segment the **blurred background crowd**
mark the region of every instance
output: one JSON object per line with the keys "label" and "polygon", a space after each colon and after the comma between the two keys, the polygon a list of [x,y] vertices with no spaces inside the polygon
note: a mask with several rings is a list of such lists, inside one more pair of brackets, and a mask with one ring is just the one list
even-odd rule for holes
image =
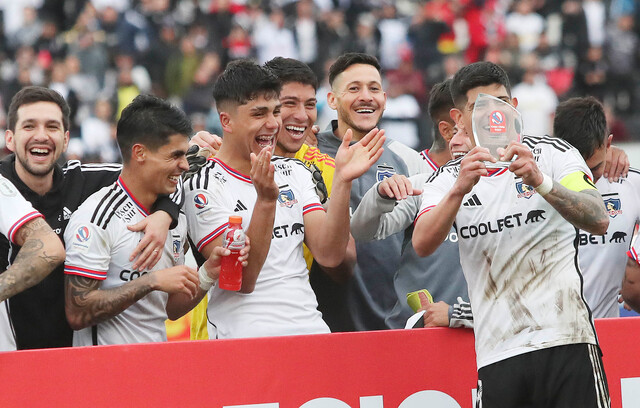
{"label": "blurred background crowd", "polygon": [[323,129],[336,114],[326,105],[327,71],[336,56],[346,51],[366,52],[380,58],[388,101],[381,126],[387,129],[387,135],[419,150],[430,145],[431,133],[426,107],[430,86],[452,75],[465,64],[485,59],[502,65],[509,74],[528,135],[551,134],[552,114],[559,100],[572,96],[594,95],[604,102],[615,141],[640,140],[637,134],[640,93],[639,57],[640,27],[640,1],[625,0],[299,0],[0,0],[0,124],[5,127],[6,110],[13,95],[24,85],[46,85],[60,92],[72,106],[71,141],[67,157],[93,161],[119,161],[119,154],[114,138],[118,114],[138,93],[154,93],[182,107],[193,120],[194,129],[221,134],[211,92],[213,82],[231,59],[250,58],[262,63],[276,56],[292,57],[307,63],[316,72],[322,84],[318,92],[318,123]]}

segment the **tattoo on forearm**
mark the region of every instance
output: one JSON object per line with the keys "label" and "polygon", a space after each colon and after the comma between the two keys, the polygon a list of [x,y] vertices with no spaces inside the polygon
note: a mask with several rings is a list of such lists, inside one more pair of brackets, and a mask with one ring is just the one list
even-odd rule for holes
{"label": "tattoo on forearm", "polygon": [[55,255],[48,254],[45,248],[45,244],[43,238],[52,233],[50,228],[43,219],[39,218],[26,224],[18,231],[24,244],[20,249],[14,261],[4,273],[0,275],[0,300],[4,300],[33,286],[39,282],[63,261],[62,257]]}
{"label": "tattoo on forearm", "polygon": [[100,287],[101,281],[94,279],[73,275],[66,275],[66,282],[65,286],[66,294],[67,310],[72,309],[75,323],[84,327],[105,321],[117,315],[152,291],[151,286],[147,283],[140,279],[121,286],[116,288],[101,290]]}
{"label": "tattoo on forearm", "polygon": [[[563,188],[558,188],[559,183],[554,182],[554,186],[550,193],[545,198],[564,218],[579,228],[587,230],[594,225],[599,223],[606,222],[608,216],[604,210],[604,206],[603,201],[599,193],[595,190],[585,190],[581,192],[577,192]],[[589,196],[585,198],[585,194]]]}

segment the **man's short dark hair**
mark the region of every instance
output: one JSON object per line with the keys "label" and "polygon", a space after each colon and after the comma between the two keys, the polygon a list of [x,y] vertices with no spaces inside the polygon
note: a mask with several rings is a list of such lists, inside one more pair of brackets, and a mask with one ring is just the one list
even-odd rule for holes
{"label": "man's short dark hair", "polygon": [[280,81],[275,74],[265,67],[260,66],[249,60],[237,60],[229,63],[223,73],[219,76],[214,85],[213,92],[213,96],[219,111],[227,109],[224,105],[230,103],[238,105],[243,105],[263,94],[267,98],[278,97],[281,89],[281,85]]}
{"label": "man's short dark hair", "polygon": [[265,67],[267,68],[277,76],[282,85],[293,82],[296,82],[312,86],[315,91],[318,87],[318,80],[315,74],[308,65],[300,61],[294,59],[281,57],[276,57],[265,63]]}
{"label": "man's short dark hair", "polygon": [[146,146],[151,150],[155,150],[168,143],[168,139],[172,136],[178,134],[189,137],[192,132],[192,126],[186,114],[179,108],[160,98],[150,95],[139,95],[122,111],[121,116],[117,124],[117,140],[120,148],[124,163],[128,163],[131,158],[131,150],[134,144],[140,143]]}
{"label": "man's short dark hair", "polygon": [[329,70],[329,83],[332,87],[334,81],[337,76],[346,70],[346,69],[355,64],[361,64],[370,65],[376,68],[381,73],[381,67],[376,57],[363,53],[356,53],[352,52],[343,54],[337,58],[335,62],[331,66]]}
{"label": "man's short dark hair", "polygon": [[15,132],[18,119],[18,110],[21,106],[41,102],[51,102],[57,104],[60,108],[62,112],[63,131],[69,130],[70,120],[70,110],[69,106],[63,97],[56,91],[48,88],[37,86],[27,86],[22,89],[12,98],[8,112],[8,128],[13,132]]}
{"label": "man's short dark hair", "polygon": [[595,97],[590,96],[582,97],[572,98],[559,104],[556,109],[553,127],[553,135],[566,141],[577,149],[585,160],[590,158],[594,153],[596,149],[602,147],[606,141],[607,126],[605,113],[602,105]]}
{"label": "man's short dark hair", "polygon": [[428,109],[429,115],[433,123],[434,139],[434,146],[441,149],[446,147],[446,143],[441,134],[440,133],[438,123],[441,121],[453,122],[450,116],[450,111],[454,106],[450,90],[452,79],[446,79],[446,80],[436,84],[431,88]]}
{"label": "man's short dark hair", "polygon": [[507,73],[499,66],[492,62],[484,61],[470,64],[461,68],[454,76],[451,85],[451,93],[454,104],[459,108],[467,103],[467,92],[472,89],[483,86],[498,85],[503,85],[505,88],[510,98],[511,96],[511,89],[509,79]]}

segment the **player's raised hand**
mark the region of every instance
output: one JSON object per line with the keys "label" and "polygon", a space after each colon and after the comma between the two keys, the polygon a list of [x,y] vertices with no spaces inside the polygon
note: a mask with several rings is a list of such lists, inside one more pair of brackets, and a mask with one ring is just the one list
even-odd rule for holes
{"label": "player's raised hand", "polygon": [[421,195],[422,190],[413,187],[410,180],[404,175],[395,174],[393,176],[386,178],[378,184],[378,193],[383,197],[391,199],[400,200],[405,199],[409,196]]}
{"label": "player's raised hand", "polygon": [[459,193],[463,195],[469,193],[482,176],[488,176],[488,171],[485,162],[495,163],[497,161],[490,153],[488,149],[479,146],[475,146],[465,155],[460,164],[460,171],[453,188]]}
{"label": "player's raised hand", "polygon": [[269,201],[273,201],[277,200],[279,191],[278,187],[274,179],[275,167],[273,163],[271,163],[271,147],[264,147],[257,156],[253,153],[251,153],[251,169],[250,176],[259,200]]}
{"label": "player's raised hand", "polygon": [[521,143],[511,141],[506,149],[498,149],[501,161],[509,161],[513,160],[509,167],[509,171],[522,178],[523,183],[533,187],[538,187],[543,181],[543,175],[536,163],[533,154],[530,149]]}
{"label": "player's raised hand", "polygon": [[335,158],[336,168],[334,178],[337,176],[346,182],[350,182],[365,173],[380,157],[383,151],[383,144],[386,138],[384,134],[384,130],[374,128],[357,143],[350,145],[353,134],[350,128],[346,131]]}
{"label": "player's raised hand", "polygon": [[182,293],[191,297],[197,296],[199,282],[198,275],[196,270],[185,265],[180,265],[152,272],[150,274],[153,289],[172,294]]}

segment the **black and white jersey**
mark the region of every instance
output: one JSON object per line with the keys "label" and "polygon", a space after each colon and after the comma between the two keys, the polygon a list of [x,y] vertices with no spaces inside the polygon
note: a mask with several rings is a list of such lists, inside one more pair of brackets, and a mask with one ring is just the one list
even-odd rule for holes
{"label": "black and white jersey", "polygon": [[[582,295],[582,278],[578,267],[577,230],[531,187],[525,184],[506,168],[490,169],[490,175],[482,178],[464,198],[455,219],[461,261],[474,314],[477,362],[478,368],[517,355],[543,348],[575,343],[597,343],[590,312]],[[558,181],[575,172],[591,173],[577,150],[562,140],[548,137],[525,137],[522,143],[530,148],[541,171]],[[424,187],[420,216],[434,207],[454,185],[460,169],[460,159],[441,167]]]}
{"label": "black and white jersey", "polygon": [[[147,273],[133,270],[129,257],[143,236],[143,232],[128,231],[127,226],[141,221],[149,214],[149,210],[143,207],[129,191],[121,178],[111,186],[105,187],[88,198],[71,217],[65,236],[67,255],[64,270],[66,274],[76,275],[101,281],[100,290],[106,290],[121,286]],[[97,325],[74,332],[73,345],[79,346],[166,341],[165,321],[167,317],[166,311],[167,293],[160,291],[153,291],[119,314]],[[181,215],[177,227],[169,231],[161,258],[152,271],[173,267],[184,263],[184,246],[186,242],[186,217]]]}
{"label": "black and white jersey", "polygon": [[609,226],[606,235],[593,235],[580,230],[579,238],[579,254],[580,268],[584,277],[584,294],[594,318],[619,317],[618,294],[621,288],[626,266],[626,253],[630,246],[635,226],[640,220],[640,171],[631,168],[627,177],[620,178],[618,182],[609,182],[604,176],[597,181],[596,186],[604,201],[609,217]]}
{"label": "black and white jersey", "polygon": [[[71,347],[73,332],[66,320],[64,298],[64,266],[60,265],[39,283],[4,302],[0,307],[9,311],[10,324],[0,323],[0,333],[6,333],[15,339],[14,349],[27,349],[57,347]],[[85,199],[103,187],[111,185],[116,181],[121,170],[121,164],[82,164],[76,160],[70,160],[63,166],[55,165],[53,169],[53,181],[51,189],[43,196],[32,190],[20,179],[15,169],[15,155],[11,154],[0,162],[0,173],[14,184],[17,189],[32,206],[40,212],[56,234],[64,241],[64,233],[71,216]],[[0,270],[6,269],[13,261],[20,248],[0,235]],[[165,196],[156,201],[155,210],[161,209],[172,215],[174,222],[178,220],[180,198],[179,194],[175,203]]]}
{"label": "black and white jersey", "polygon": [[[299,160],[279,157],[271,159],[275,167],[274,179],[279,188],[279,193],[270,247],[253,292],[248,294],[223,290],[215,286],[209,291],[208,318],[209,338],[229,338],[324,333],[330,332],[317,308],[316,296],[310,286],[307,267],[303,257],[304,223],[303,215],[312,211],[324,211],[315,190],[310,171]],[[239,172],[217,159],[212,159],[185,184],[185,207],[189,228],[189,236],[199,250],[220,236],[228,225],[229,216],[241,216],[243,229],[248,229],[257,197],[256,191],[249,177]]]}

